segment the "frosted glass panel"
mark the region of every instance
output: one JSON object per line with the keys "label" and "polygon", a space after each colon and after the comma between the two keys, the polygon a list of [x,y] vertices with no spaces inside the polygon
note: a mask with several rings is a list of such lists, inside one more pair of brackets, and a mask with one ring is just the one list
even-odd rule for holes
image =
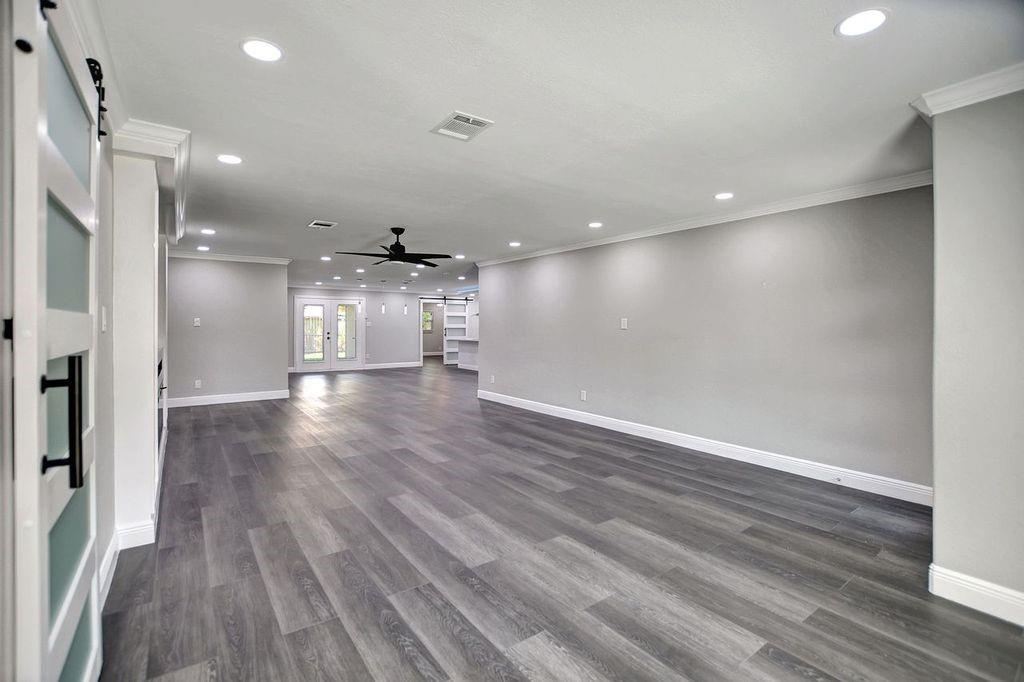
{"label": "frosted glass panel", "polygon": [[93,640],[91,610],[91,597],[86,602],[74,634],[70,648],[59,678],[60,682],[80,681],[84,679],[92,648]]}
{"label": "frosted glass panel", "polygon": [[92,139],[90,119],[78,96],[77,91],[53,40],[48,33],[48,49],[46,81],[48,135],[73,171],[85,187],[89,187],[90,154]]}
{"label": "frosted glass panel", "polygon": [[47,307],[77,312],[88,312],[89,281],[88,277],[89,257],[88,234],[79,228],[76,221],[51,197],[47,204]]}
{"label": "frosted glass panel", "polygon": [[49,570],[50,620],[52,624],[69,591],[75,572],[86,548],[90,537],[89,492],[91,485],[91,474],[86,474],[83,487],[75,490],[60,516],[49,532]]}

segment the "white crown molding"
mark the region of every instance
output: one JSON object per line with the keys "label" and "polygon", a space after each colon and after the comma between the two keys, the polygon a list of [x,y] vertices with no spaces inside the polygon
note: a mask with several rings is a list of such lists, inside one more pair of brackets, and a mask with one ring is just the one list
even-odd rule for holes
{"label": "white crown molding", "polygon": [[166,399],[166,405],[170,408],[233,403],[269,400],[289,399],[290,393],[289,389],[262,391],[241,393],[192,396]]}
{"label": "white crown molding", "polygon": [[479,262],[478,266],[483,267],[611,244],[715,225],[865,197],[924,186],[933,184],[931,169],[904,175],[763,204],[749,209],[728,213],[712,214],[656,226],[635,232],[517,255]]}
{"label": "white crown molding", "polygon": [[273,257],[211,253],[192,252],[169,250],[167,255],[172,258],[177,258],[222,261],[241,262],[280,265],[289,265],[293,259]]}
{"label": "white crown molding", "polygon": [[928,506],[932,506],[933,490],[929,486],[770,452],[605,416],[478,389],[478,398],[649,439],[753,464],[839,485]]}
{"label": "white crown molding", "polygon": [[177,158],[179,154],[179,148],[190,140],[190,131],[160,124],[129,118],[114,134],[114,145],[115,151],[119,151],[168,158]]}
{"label": "white crown molding", "polygon": [[190,164],[191,132],[187,130],[132,118],[128,118],[114,133],[114,148],[117,152],[137,154],[167,159],[173,164],[174,192],[174,223],[171,229],[165,229],[168,242],[173,245],[184,235],[185,228]]}
{"label": "white crown molding", "polygon": [[910,105],[926,116],[930,117],[953,110],[1022,90],[1024,90],[1024,61],[1016,64],[925,93],[912,102]]}
{"label": "white crown molding", "polygon": [[1015,624],[1024,627],[1024,593],[978,578],[956,571],[941,567],[933,563],[929,568],[929,589],[931,593]]}

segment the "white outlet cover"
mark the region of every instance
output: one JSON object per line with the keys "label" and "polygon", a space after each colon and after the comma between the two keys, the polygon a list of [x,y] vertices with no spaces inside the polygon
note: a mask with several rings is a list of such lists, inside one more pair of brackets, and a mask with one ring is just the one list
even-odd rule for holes
{"label": "white outlet cover", "polygon": [[493,384],[495,383],[495,377],[494,375],[490,375],[490,383]]}
{"label": "white outlet cover", "polygon": [[587,401],[587,391],[581,389],[580,392],[580,400],[583,401]]}
{"label": "white outlet cover", "polygon": [[194,317],[193,320],[193,327],[199,327],[201,326],[201,322],[200,317]]}
{"label": "white outlet cover", "polygon": [[628,318],[624,317],[620,319],[620,329],[623,330],[627,330],[628,328]]}
{"label": "white outlet cover", "polygon": [[200,379],[195,379],[194,382],[194,388],[202,388],[202,380]]}
{"label": "white outlet cover", "polygon": [[107,330],[107,309],[104,304],[101,308],[101,332],[105,333]]}

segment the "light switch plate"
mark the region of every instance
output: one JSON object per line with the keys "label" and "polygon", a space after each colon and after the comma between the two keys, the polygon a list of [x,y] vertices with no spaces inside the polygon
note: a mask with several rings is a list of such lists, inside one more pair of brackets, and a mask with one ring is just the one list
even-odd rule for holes
{"label": "light switch plate", "polygon": [[198,378],[194,380],[194,388],[198,389],[202,388],[202,380]]}
{"label": "light switch plate", "polygon": [[620,330],[627,330],[628,328],[628,318],[624,317],[623,317],[621,318],[620,319]]}
{"label": "light switch plate", "polygon": [[193,327],[199,327],[201,326],[201,322],[200,317],[194,317],[193,320]]}
{"label": "light switch plate", "polygon": [[107,309],[104,304],[101,308],[101,332],[103,333],[107,332]]}
{"label": "light switch plate", "polygon": [[580,400],[583,401],[587,401],[587,391],[582,389],[580,391]]}

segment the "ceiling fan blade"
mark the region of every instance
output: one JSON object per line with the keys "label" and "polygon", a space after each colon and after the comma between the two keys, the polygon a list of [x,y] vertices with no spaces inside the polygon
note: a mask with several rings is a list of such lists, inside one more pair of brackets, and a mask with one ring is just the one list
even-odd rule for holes
{"label": "ceiling fan blade", "polygon": [[407,252],[405,255],[408,257],[416,259],[430,259],[451,258],[451,255],[445,254],[419,253],[411,253]]}
{"label": "ceiling fan blade", "polygon": [[432,263],[428,261],[421,259],[415,259],[407,262],[422,264],[428,267],[434,268],[438,267],[437,264]]}
{"label": "ceiling fan blade", "polygon": [[349,255],[353,255],[366,256],[370,257],[379,258],[381,254],[377,253],[353,252],[335,252],[336,254]]}
{"label": "ceiling fan blade", "polygon": [[379,265],[383,263],[391,262],[391,258],[386,258],[384,259],[376,262],[372,265]]}

